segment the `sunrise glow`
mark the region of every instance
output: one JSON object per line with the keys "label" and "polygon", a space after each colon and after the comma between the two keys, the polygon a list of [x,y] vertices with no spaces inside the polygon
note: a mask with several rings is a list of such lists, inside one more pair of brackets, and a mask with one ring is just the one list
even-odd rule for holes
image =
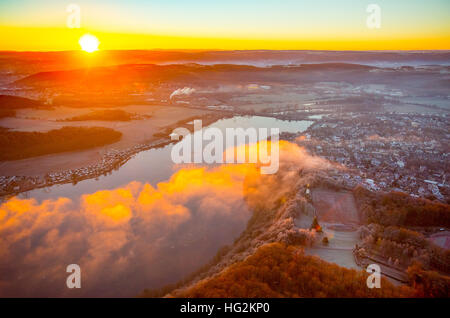
{"label": "sunrise glow", "polygon": [[96,5],[87,1],[77,1],[78,11],[62,3],[48,0],[35,4],[31,1],[25,0],[20,5],[15,2],[0,3],[0,31],[2,35],[0,50],[38,51],[43,50],[78,50],[78,38],[86,33],[95,34],[102,42],[101,50],[148,49],[260,49],[285,50],[291,49],[320,50],[411,50],[450,49],[450,2],[441,0],[379,1],[381,28],[369,28],[366,23],[370,13],[366,10],[370,2],[345,0],[339,2],[326,0],[320,2],[298,1],[288,1],[282,5],[277,1],[223,1],[211,3],[201,0],[194,0],[189,3],[179,0],[168,2],[148,2],[136,0],[105,5]]}
{"label": "sunrise glow", "polygon": [[[147,298],[144,302],[123,305],[125,316],[133,309],[150,314],[162,312],[166,315],[190,313],[213,317],[225,313],[269,313],[280,316],[316,312],[325,317],[325,310],[365,314],[348,301],[340,305],[340,299],[362,299],[368,310],[379,308],[382,315],[390,312],[391,298],[412,298],[401,306],[409,308],[419,298],[450,298],[450,185],[449,181],[450,103],[450,0],[216,0],[144,0],[0,1],[0,296],[14,313],[28,307],[32,316],[48,307],[54,311],[52,299],[103,299],[97,306],[103,316],[109,308],[117,315],[122,299]],[[434,300],[429,312],[446,312]],[[83,301],[68,308],[84,313]],[[105,304],[103,298],[111,298],[112,306]],[[29,306],[19,306],[23,297]]]}
{"label": "sunrise glow", "polygon": [[89,34],[85,34],[80,38],[79,43],[83,51],[90,53],[94,52],[98,50],[99,42],[99,40],[94,36]]}

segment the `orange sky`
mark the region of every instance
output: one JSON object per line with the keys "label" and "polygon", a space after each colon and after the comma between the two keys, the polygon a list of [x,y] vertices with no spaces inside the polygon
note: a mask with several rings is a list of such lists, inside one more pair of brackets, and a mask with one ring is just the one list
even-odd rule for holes
{"label": "orange sky", "polygon": [[68,28],[67,23],[73,12],[67,9],[68,3],[52,0],[39,1],[19,0],[11,2],[0,2],[0,31],[2,35],[0,50],[36,51],[71,50],[80,49],[78,40],[84,33],[96,35],[100,42],[100,49],[306,49],[329,50],[391,50],[400,49],[409,50],[450,49],[450,0],[420,0],[379,0],[381,28],[368,28],[367,21],[368,16],[367,7],[372,1],[343,0],[339,1],[323,0],[314,1],[236,0],[207,2],[202,0],[144,1],[135,0],[125,1],[104,0],[90,1],[81,0],[76,2],[80,11],[80,28]]}
{"label": "orange sky", "polygon": [[296,39],[278,39],[240,38],[194,37],[167,35],[133,34],[103,32],[99,31],[95,32],[83,29],[50,28],[1,27],[2,39],[1,50],[33,51],[47,51],[76,50],[80,49],[78,41],[81,36],[87,33],[95,35],[100,40],[100,49],[114,50],[121,49],[239,49],[263,49],[288,50],[292,49],[341,50],[445,50],[450,49],[450,41],[448,36],[441,36],[418,38],[380,38],[376,36],[362,38]]}

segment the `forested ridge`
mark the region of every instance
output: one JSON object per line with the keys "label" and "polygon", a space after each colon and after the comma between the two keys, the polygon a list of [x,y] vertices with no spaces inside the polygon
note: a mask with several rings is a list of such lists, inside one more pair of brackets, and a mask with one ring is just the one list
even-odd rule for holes
{"label": "forested ridge", "polygon": [[[96,110],[98,111],[93,111],[89,113],[76,116],[63,120],[64,121],[129,121],[141,118],[138,115],[127,112],[123,110]],[[147,119],[150,116],[146,116]]]}
{"label": "forested ridge", "polygon": [[64,127],[60,129],[51,130],[47,132],[32,132],[12,131],[4,128],[0,129],[0,160],[14,160],[55,153],[86,149],[112,143],[120,140],[122,133],[109,128],[97,127]]}
{"label": "forested ridge", "polygon": [[280,243],[271,243],[261,247],[252,255],[242,262],[236,263],[215,277],[203,281],[184,291],[179,292],[175,297],[204,297],[208,298],[235,297],[340,297],[410,297],[415,295],[415,290],[406,286],[396,287],[382,277],[381,288],[368,289],[367,284],[368,274],[363,271],[350,270],[324,261],[314,256],[305,255],[301,248],[290,246]]}

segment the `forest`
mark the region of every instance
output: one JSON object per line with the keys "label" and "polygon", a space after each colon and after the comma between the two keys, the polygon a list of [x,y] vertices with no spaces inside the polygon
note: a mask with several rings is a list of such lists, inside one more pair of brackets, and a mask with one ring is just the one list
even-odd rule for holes
{"label": "forest", "polygon": [[387,226],[391,225],[400,226],[413,226],[428,227],[433,226],[450,228],[450,208],[449,204],[439,202],[421,198],[414,198],[405,193],[399,192],[391,192],[386,194],[378,195],[368,192],[360,187],[353,191],[362,212],[362,216],[366,223],[375,223]]}
{"label": "forest", "polygon": [[41,108],[45,106],[39,101],[22,97],[9,95],[0,95],[0,109],[11,109],[32,108]]}
{"label": "forest", "polygon": [[78,150],[96,147],[116,142],[121,139],[122,133],[109,128],[97,127],[64,127],[59,129],[51,130],[47,132],[31,132],[13,131],[3,128],[0,129],[0,160],[14,160],[55,153]]}
{"label": "forest", "polygon": [[434,244],[427,237],[429,232],[435,232],[439,228],[450,228],[450,205],[443,203],[421,198],[415,198],[400,192],[392,192],[384,194],[376,194],[359,187],[353,191],[366,226],[361,227],[360,234],[362,245],[371,255],[377,255],[386,259],[392,267],[402,270],[406,270],[410,279],[410,285],[415,287],[421,297],[449,297],[450,293],[450,251]]}
{"label": "forest", "polygon": [[[96,110],[98,111],[93,111],[89,113],[76,116],[63,120],[64,121],[95,121],[93,120],[100,121],[129,121],[137,119],[141,119],[143,117],[121,110]],[[144,117],[148,118],[151,116],[146,116]]]}
{"label": "forest", "polygon": [[16,115],[16,111],[11,109],[4,109],[0,108],[0,118],[11,117],[15,117]]}
{"label": "forest", "polygon": [[26,108],[49,108],[49,106],[43,104],[39,101],[26,98],[17,96],[5,95],[0,95],[0,118],[11,117],[16,117],[16,110]]}
{"label": "forest", "polygon": [[180,292],[173,296],[179,297],[212,298],[249,297],[253,298],[258,297],[345,297],[412,297],[416,295],[416,291],[412,288],[405,286],[396,287],[384,278],[380,279],[382,288],[368,289],[366,282],[369,274],[363,271],[350,270],[331,263],[326,262],[317,257],[305,255],[302,248],[287,245],[280,243],[270,243],[262,246],[252,255],[245,260],[233,265],[217,276],[201,282],[186,290]]}

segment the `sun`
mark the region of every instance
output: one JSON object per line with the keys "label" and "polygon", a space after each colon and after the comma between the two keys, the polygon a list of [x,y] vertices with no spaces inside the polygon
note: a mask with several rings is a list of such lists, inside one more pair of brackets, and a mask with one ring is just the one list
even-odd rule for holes
{"label": "sun", "polygon": [[100,43],[98,39],[93,35],[89,34],[85,34],[79,39],[79,43],[82,49],[83,50],[89,53],[91,53],[98,50],[99,43]]}

